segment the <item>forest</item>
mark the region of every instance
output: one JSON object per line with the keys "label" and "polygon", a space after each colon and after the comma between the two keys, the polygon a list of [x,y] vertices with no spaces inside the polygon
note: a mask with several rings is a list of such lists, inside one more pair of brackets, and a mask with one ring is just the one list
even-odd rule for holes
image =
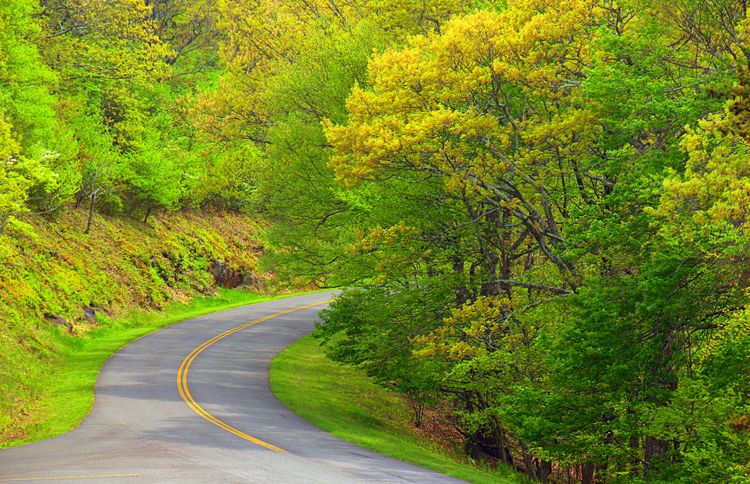
{"label": "forest", "polygon": [[363,368],[374,380],[407,396],[418,427],[431,405],[449,404],[468,457],[510,466],[541,482],[747,482],[750,478],[750,28],[746,0],[495,0],[3,0],[0,4],[0,262],[17,241],[35,237],[32,216],[52,221],[71,210],[86,213],[74,236],[85,238],[103,215],[139,220],[145,227],[156,213],[233,211],[262,219],[266,267],[288,284],[344,288],[314,331],[331,359]]}

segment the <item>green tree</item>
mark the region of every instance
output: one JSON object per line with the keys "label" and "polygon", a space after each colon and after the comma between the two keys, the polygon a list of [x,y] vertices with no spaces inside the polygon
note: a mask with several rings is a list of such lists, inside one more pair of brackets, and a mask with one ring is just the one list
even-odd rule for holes
{"label": "green tree", "polygon": [[0,236],[4,233],[6,226],[10,223],[22,229],[28,229],[17,217],[22,214],[30,211],[27,203],[30,189],[37,187],[45,191],[52,189],[56,182],[56,175],[37,161],[20,155],[20,146],[12,135],[10,126],[0,115]]}

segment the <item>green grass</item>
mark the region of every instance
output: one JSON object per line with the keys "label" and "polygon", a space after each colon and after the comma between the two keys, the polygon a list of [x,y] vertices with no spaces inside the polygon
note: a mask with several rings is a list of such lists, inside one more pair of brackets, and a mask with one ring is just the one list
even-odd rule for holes
{"label": "green grass", "polygon": [[212,312],[270,300],[276,298],[242,290],[220,290],[220,296],[195,298],[185,304],[175,303],[158,312],[134,312],[119,320],[105,320],[103,328],[91,331],[81,338],[74,338],[61,334],[60,338],[63,349],[53,371],[45,373],[44,381],[35,383],[45,390],[37,404],[40,418],[28,427],[23,438],[7,442],[0,442],[0,447],[10,447],[59,435],[76,427],[89,412],[94,402],[94,387],[100,368],[117,350],[136,339],[171,324]]}
{"label": "green grass", "polygon": [[409,411],[405,402],[396,394],[375,384],[358,369],[334,362],[327,358],[314,338],[306,336],[277,355],[271,366],[271,388],[278,399],[293,411],[315,425],[345,440],[389,456],[472,482],[481,483],[502,483],[521,482],[512,471],[505,469],[495,470],[474,466],[428,442],[422,441],[403,424],[409,420]]}

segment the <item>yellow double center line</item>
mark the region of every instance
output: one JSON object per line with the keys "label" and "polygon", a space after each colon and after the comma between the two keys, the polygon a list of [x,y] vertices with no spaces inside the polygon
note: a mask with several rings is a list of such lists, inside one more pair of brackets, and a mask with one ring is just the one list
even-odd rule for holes
{"label": "yellow double center line", "polygon": [[262,322],[284,315],[298,311],[325,304],[331,301],[324,301],[297,307],[279,312],[253,320],[244,324],[221,333],[205,342],[193,350],[182,362],[178,371],[177,378],[177,384],[180,395],[190,408],[200,416],[206,420],[231,433],[241,438],[271,450],[278,452],[286,452],[285,450],[247,434],[224,422],[210,413],[194,400],[190,392],[188,384],[188,374],[191,366],[195,359],[206,349],[217,342],[231,335]]}
{"label": "yellow double center line", "polygon": [[140,474],[103,474],[99,475],[74,475],[60,476],[38,477],[28,477],[6,478],[0,478],[0,482],[13,482],[34,481],[57,480],[74,480],[89,479],[133,478],[140,477]]}

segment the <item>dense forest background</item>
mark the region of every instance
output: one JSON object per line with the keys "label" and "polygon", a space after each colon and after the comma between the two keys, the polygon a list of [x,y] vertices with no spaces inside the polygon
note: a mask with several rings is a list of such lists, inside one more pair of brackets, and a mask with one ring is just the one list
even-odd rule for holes
{"label": "dense forest background", "polygon": [[428,405],[449,403],[469,456],[507,463],[537,480],[745,482],[750,478],[750,44],[745,0],[511,0],[505,1],[265,0],[4,0],[0,6],[0,259],[36,236],[33,221],[40,216],[52,223],[70,212],[82,213],[74,237],[85,238],[102,214],[147,222],[153,214],[181,210],[200,215],[220,210],[253,214],[263,220],[266,263],[283,281],[347,287],[316,329],[332,359],[358,365],[411,400],[418,426]]}

